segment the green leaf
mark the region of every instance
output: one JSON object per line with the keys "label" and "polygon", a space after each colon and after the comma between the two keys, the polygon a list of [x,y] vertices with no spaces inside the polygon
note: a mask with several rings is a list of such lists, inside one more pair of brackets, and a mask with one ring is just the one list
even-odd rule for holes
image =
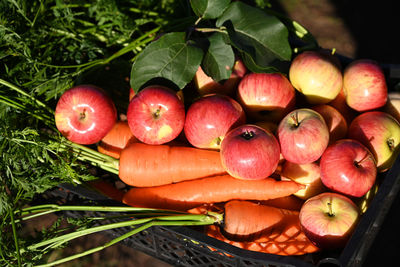
{"label": "green leaf", "polygon": [[229,4],[231,0],[191,0],[190,2],[193,10],[196,15],[204,19],[214,19],[218,17],[222,14]]}
{"label": "green leaf", "polygon": [[210,44],[207,52],[204,57],[202,64],[203,69],[206,74],[212,77],[215,81],[219,81],[224,80],[229,78],[232,72],[233,64],[234,66],[235,56],[232,47],[226,43],[224,39],[226,34],[220,33],[215,33],[208,38]]}
{"label": "green leaf", "polygon": [[218,19],[216,23],[217,27],[226,26],[232,45],[252,59],[252,64],[248,66],[251,71],[259,71],[264,69],[279,68],[283,61],[290,61],[292,54],[292,50],[289,43],[288,36],[288,31],[285,25],[278,19],[274,16],[267,14],[263,10],[249,6],[241,2],[235,2],[230,4],[223,14]]}
{"label": "green leaf", "polygon": [[152,79],[163,78],[172,82],[181,89],[192,80],[202,60],[203,55],[203,51],[189,42],[185,40],[185,32],[174,32],[163,35],[160,39],[148,45],[138,56],[132,65],[131,74],[131,87],[137,93],[141,87]]}

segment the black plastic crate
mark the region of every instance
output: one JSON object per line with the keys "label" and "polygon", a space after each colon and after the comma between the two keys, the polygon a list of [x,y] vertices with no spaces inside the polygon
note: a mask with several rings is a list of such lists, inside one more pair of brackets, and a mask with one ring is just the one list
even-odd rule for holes
{"label": "black plastic crate", "polygon": [[[380,257],[379,251],[388,251],[389,244],[385,244],[385,240],[380,240],[380,243],[374,243],[378,234],[381,230],[386,230],[386,236],[393,233],[391,229],[381,229],[384,222],[394,218],[387,218],[390,209],[392,208],[391,216],[395,216],[396,212],[392,206],[398,196],[400,185],[400,156],[388,172],[378,178],[383,180],[378,191],[367,210],[363,215],[355,231],[345,247],[339,251],[325,251],[299,256],[282,256],[245,250],[207,236],[197,229],[190,227],[170,227],[154,226],[124,240],[125,245],[176,266],[267,266],[364,266],[362,265],[375,266],[379,263],[389,266],[383,263],[391,259],[368,256],[371,246],[375,246],[375,253]],[[62,184],[56,189],[46,193],[46,201],[54,202],[60,201],[65,204],[72,205],[123,205],[122,203],[112,200],[100,193],[92,187],[79,185]],[[113,230],[109,230],[104,233],[113,239],[127,232],[130,228],[120,228]],[[66,212],[67,216],[75,217],[86,216],[83,212]]]}
{"label": "black plastic crate", "polygon": [[[363,214],[351,238],[343,249],[339,251],[325,251],[299,256],[282,256],[245,250],[210,237],[193,227],[170,227],[154,226],[124,240],[125,245],[176,266],[234,266],[238,267],[253,266],[363,266],[395,266],[396,254],[400,245],[392,244],[387,244],[387,237],[400,236],[400,230],[395,222],[399,222],[395,205],[391,205],[400,201],[398,194],[400,186],[400,157],[398,157],[392,168],[377,177],[382,181],[377,192],[365,214]],[[92,187],[88,184],[75,186],[68,184],[62,184],[57,188],[48,192],[42,196],[41,205],[45,201],[61,204],[76,205],[124,205],[121,203],[110,199]],[[389,91],[395,90],[400,91],[400,65],[381,65],[387,77]],[[121,228],[103,232],[111,238],[117,237],[127,232],[131,228]],[[88,215],[81,212],[66,212],[66,216],[77,217]],[[351,58],[339,57],[344,66],[351,62]]]}

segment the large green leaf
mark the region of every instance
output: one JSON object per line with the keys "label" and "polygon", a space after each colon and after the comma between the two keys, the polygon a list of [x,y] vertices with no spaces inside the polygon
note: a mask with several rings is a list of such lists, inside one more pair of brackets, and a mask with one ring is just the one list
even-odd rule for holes
{"label": "large green leaf", "polygon": [[269,70],[273,67],[279,68],[283,61],[290,61],[292,53],[288,38],[288,31],[285,25],[278,19],[274,16],[267,14],[262,10],[245,4],[241,2],[233,2],[218,19],[216,23],[217,27],[226,26],[231,41],[234,46],[248,57],[251,57],[251,63],[249,67],[251,71]]}
{"label": "large green leaf", "polygon": [[202,62],[202,66],[205,73],[210,76],[216,81],[220,81],[229,78],[231,74],[235,59],[235,55],[231,46],[224,41],[226,34],[220,33],[215,33],[208,38],[209,42],[209,47]]}
{"label": "large green leaf", "polygon": [[191,0],[190,2],[193,10],[196,15],[204,19],[214,19],[218,17],[222,14],[229,4],[231,0]]}
{"label": "large green leaf", "polygon": [[181,89],[191,81],[202,60],[203,54],[203,50],[195,46],[185,39],[186,36],[184,32],[173,32],[164,35],[156,41],[148,45],[139,55],[132,65],[131,74],[131,79],[130,83],[132,88],[137,93],[143,85],[153,79],[162,78],[166,79],[172,82]]}

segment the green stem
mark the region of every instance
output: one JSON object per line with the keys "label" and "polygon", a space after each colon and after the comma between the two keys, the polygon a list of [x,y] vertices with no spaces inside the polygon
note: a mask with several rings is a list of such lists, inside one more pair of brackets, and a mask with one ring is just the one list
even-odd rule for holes
{"label": "green stem", "polygon": [[[197,221],[189,221],[173,220],[173,219],[165,221],[164,220],[160,221],[156,220],[149,221],[138,227],[112,240],[101,246],[96,247],[81,253],[76,254],[56,261],[42,265],[38,265],[43,267],[48,266],[53,266],[59,264],[79,258],[100,251],[117,243],[131,236],[149,228],[152,226],[183,226],[204,225],[208,225],[212,224],[216,222],[216,217],[204,215],[206,219],[201,220]],[[58,243],[59,246],[62,243]]]}
{"label": "green stem", "polygon": [[15,247],[17,255],[17,258],[18,266],[22,266],[20,254],[19,244],[18,239],[14,217],[12,210],[10,213],[9,211],[11,222],[12,228],[14,239]]}
{"label": "green stem", "polygon": [[156,28],[147,32],[124,47],[119,50],[115,53],[109,57],[104,59],[99,59],[77,65],[70,65],[64,66],[48,64],[39,62],[34,62],[37,64],[43,65],[48,67],[64,69],[73,68],[81,69],[75,73],[75,76],[82,73],[86,70],[98,65],[102,65],[107,64],[113,60],[133,50],[133,49],[137,49],[142,46],[154,40],[154,34],[159,31],[161,27]]}
{"label": "green stem", "polygon": [[157,212],[161,213],[176,214],[185,214],[187,213],[177,211],[157,209],[137,207],[125,206],[118,207],[114,206],[61,206],[54,204],[45,204],[43,205],[39,205],[25,208],[19,211],[14,212],[22,216],[26,215],[35,212],[41,212],[51,210],[54,212],[63,211],[83,211],[106,212],[135,212],[139,213],[150,212],[156,213]]}
{"label": "green stem", "polygon": [[[14,101],[13,100],[6,97],[0,95],[0,103],[6,104],[7,106],[20,110],[45,123],[49,126],[52,126],[52,121],[50,117],[45,115],[46,114],[40,114],[33,112],[25,107],[19,103]],[[53,129],[55,128],[53,127],[52,127]]]}
{"label": "green stem", "polygon": [[[130,227],[150,222],[155,220],[160,221],[167,222],[169,221],[176,222],[172,225],[200,225],[211,224],[216,222],[218,217],[200,214],[187,214],[183,215],[174,215],[155,217],[136,219],[108,224],[90,228],[70,233],[40,242],[36,244],[32,245],[27,248],[29,250],[34,250],[44,246],[50,245],[54,243],[61,244],[80,237],[99,232],[112,229],[124,227]],[[167,226],[170,223],[166,223]],[[21,251],[25,252],[24,250]]]}
{"label": "green stem", "polygon": [[208,32],[218,32],[225,33],[227,32],[225,27],[221,27],[219,28],[195,28],[196,31],[207,33]]}
{"label": "green stem", "polygon": [[74,153],[75,153],[77,158],[83,161],[89,162],[93,165],[101,168],[117,175],[119,174],[119,160],[107,155],[101,153],[88,147],[68,141],[66,141],[58,145],[64,152],[67,148],[71,148]]}
{"label": "green stem", "polygon": [[37,266],[40,267],[48,267],[63,263],[89,255],[102,250],[115,244],[133,235],[150,227],[154,225],[154,222],[150,222],[146,224],[133,230],[128,232],[123,235],[112,240],[101,246],[96,247],[81,253],[76,254],[56,261],[42,265]]}
{"label": "green stem", "polygon": [[0,84],[2,84],[19,93],[29,98],[35,102],[35,103],[41,107],[45,108],[46,110],[52,114],[55,112],[44,103],[32,96],[17,86],[13,84],[2,79],[0,79]]}

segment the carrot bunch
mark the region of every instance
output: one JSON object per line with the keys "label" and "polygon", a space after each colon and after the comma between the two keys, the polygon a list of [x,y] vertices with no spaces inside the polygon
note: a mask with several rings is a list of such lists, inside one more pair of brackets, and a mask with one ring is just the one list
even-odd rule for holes
{"label": "carrot bunch", "polygon": [[[99,190],[109,196],[130,206],[157,209],[171,210],[194,213],[206,213],[205,207],[221,207],[219,212],[224,214],[224,223],[209,225],[204,228],[206,234],[242,248],[257,251],[282,255],[296,255],[315,252],[317,248],[311,244],[301,231],[298,220],[298,212],[303,202],[292,195],[306,186],[292,181],[284,181],[274,178],[275,174],[260,180],[246,180],[235,178],[229,175],[222,164],[219,151],[196,148],[187,144],[171,143],[156,145],[146,144],[139,141],[129,132],[129,128],[125,122],[121,122],[99,143],[98,150],[115,158],[118,163],[118,176],[129,188],[120,194],[101,183],[93,185]],[[112,148],[113,154],[109,153],[105,148]],[[203,207],[202,212],[195,210]]]}
{"label": "carrot bunch", "polygon": [[[233,200],[228,202],[224,205],[217,206],[205,205],[189,210],[190,213],[199,214],[204,214],[210,211],[224,211],[224,222],[223,227],[214,224],[205,226],[204,231],[207,235],[243,249],[260,252],[281,255],[301,255],[316,252],[320,250],[306,237],[300,226],[299,216],[299,211],[259,204],[254,202]],[[212,250],[216,249],[208,247]]]}

